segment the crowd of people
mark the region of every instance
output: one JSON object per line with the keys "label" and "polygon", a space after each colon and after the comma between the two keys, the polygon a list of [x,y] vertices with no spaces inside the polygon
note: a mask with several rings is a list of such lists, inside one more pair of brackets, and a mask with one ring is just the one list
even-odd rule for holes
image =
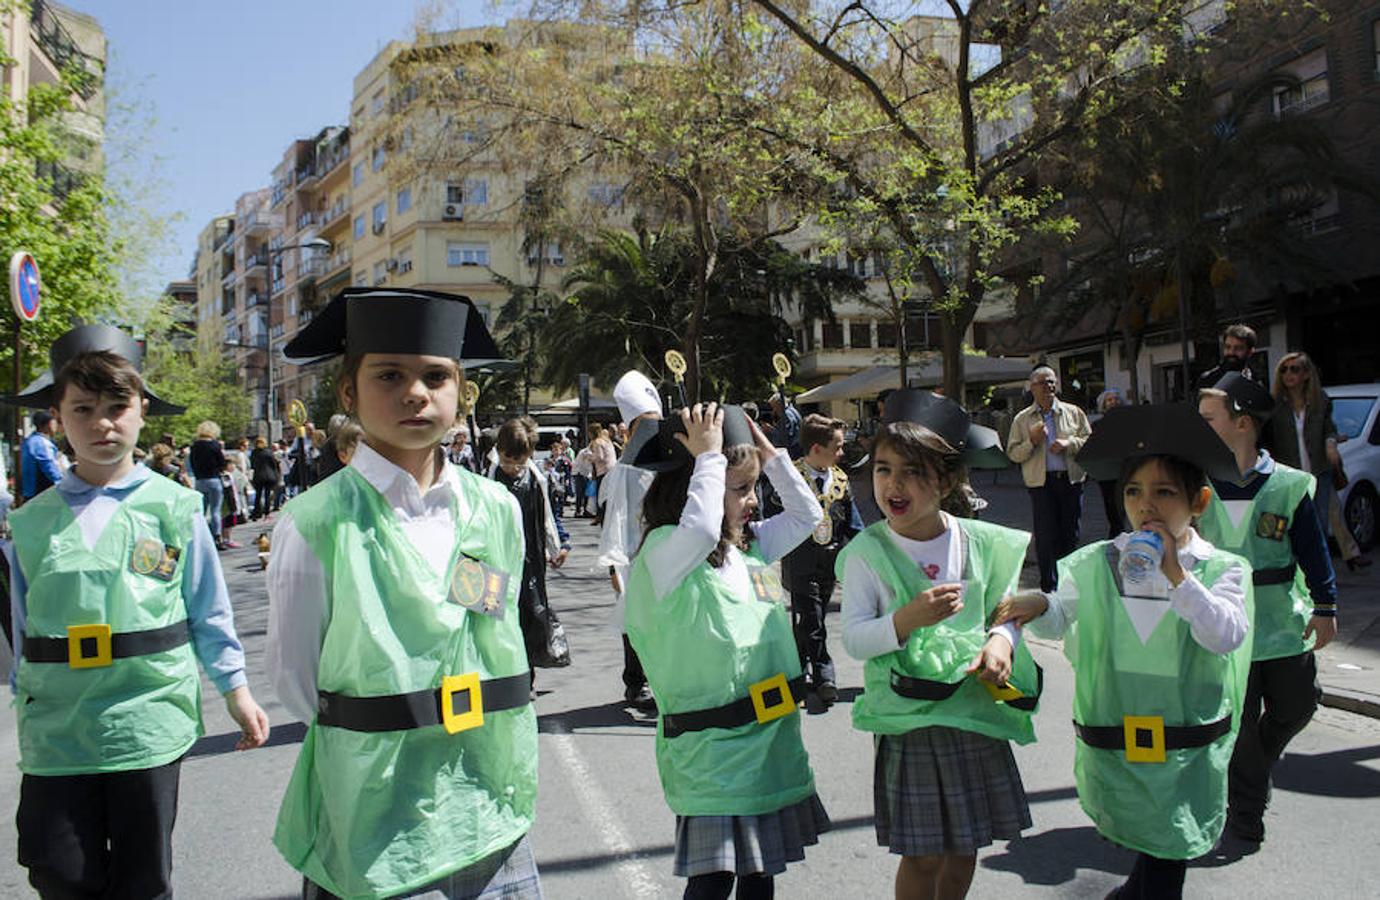
{"label": "crowd of people", "polygon": [[[289,360],[340,358],[338,419],[285,440],[223,443],[215,422],[202,422],[189,446],[155,445],[139,465],[135,448],[145,414],[177,410],[141,378],[139,345],[109,326],[79,326],[52,345],[47,383],[7,401],[38,409],[24,504],[12,513],[12,641],[20,758],[19,859],[43,896],[168,896],[179,765],[201,731],[198,662],[223,696],[246,750],[265,744],[270,724],[251,694],[218,555],[238,517],[273,518],[266,667],[283,708],[309,725],[271,839],[301,877],[303,897],[540,897],[540,875],[529,841],[537,793],[536,669],[573,663],[545,578],[571,558],[565,511],[601,528],[596,566],[607,568],[622,636],[625,701],[657,718],[655,757],[667,805],[676,816],[673,868],[689,898],[773,897],[774,879],[831,828],[803,739],[799,704],[840,700],[825,618],[841,584],[841,647],[865,666],[852,724],[875,737],[874,808],[877,842],[897,858],[897,897],[965,897],[982,847],[1019,837],[1033,822],[1012,744],[1031,744],[1045,678],[1022,634],[1061,638],[1073,672],[1077,795],[1101,835],[1137,854],[1119,898],[1181,897],[1188,861],[1211,852],[1232,860],[1261,846],[1272,766],[1317,706],[1315,651],[1335,636],[1337,590],[1323,524],[1333,501],[1322,483],[1340,463],[1326,400],[1303,353],[1281,359],[1273,393],[1233,363],[1231,339],[1253,347],[1250,329],[1229,328],[1226,361],[1190,404],[1130,404],[1104,393],[1094,419],[1060,398],[1057,372],[1041,365],[1030,375],[1031,402],[999,437],[951,399],[913,388],[888,392],[859,462],[844,465],[845,422],[799,411],[782,394],[763,405],[693,404],[668,413],[653,382],[633,370],[613,390],[621,421],[551,440],[526,416],[477,432],[458,413],[466,364],[498,354],[467,298],[424,291],[348,289],[286,345]],[[1032,504],[1031,533],[981,520],[968,471],[1018,464]],[[1115,535],[1080,547],[1082,484],[1102,484]],[[1019,577],[1033,539],[1040,584],[1022,591]],[[59,425],[70,447],[69,469],[47,447]]]}

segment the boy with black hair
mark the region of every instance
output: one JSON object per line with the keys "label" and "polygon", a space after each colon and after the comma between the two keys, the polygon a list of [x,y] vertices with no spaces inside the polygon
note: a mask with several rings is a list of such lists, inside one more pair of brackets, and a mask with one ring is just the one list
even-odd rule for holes
{"label": "boy with black hair", "polygon": [[[800,428],[800,443],[805,452],[794,464],[807,484],[814,490],[824,513],[810,539],[801,543],[782,558],[782,581],[790,596],[795,639],[806,680],[826,706],[837,700],[834,665],[827,644],[826,613],[836,583],[835,561],[840,551],[864,526],[854,505],[848,477],[838,464],[842,457],[844,422],[813,413],[804,418]],[[768,515],[781,509],[780,500],[774,493],[768,499]]]}
{"label": "boy with black hair", "polygon": [[1239,373],[1229,373],[1199,395],[1199,412],[1234,453],[1241,477],[1236,481],[1212,478],[1213,498],[1198,527],[1205,538],[1218,547],[1244,556],[1252,564],[1256,606],[1252,662],[1241,727],[1229,771],[1228,833],[1242,853],[1254,852],[1264,839],[1263,819],[1270,791],[1270,772],[1288,743],[1311,719],[1320,697],[1314,653],[1335,638],[1337,587],[1320,518],[1312,499],[1315,477],[1274,461],[1266,450],[1257,450],[1259,432],[1274,406],[1267,389]]}
{"label": "boy with black hair", "polygon": [[199,494],[133,462],[133,450],[146,414],[176,414],[183,410],[156,397],[139,375],[140,350],[131,337],[107,325],[87,325],[65,333],[50,349],[51,371],[10,403],[53,408],[74,450],[76,465],[60,482],[11,515],[15,670],[12,676],[23,778],[17,819],[19,863],[29,868],[30,883],[44,896],[171,896],[171,844],[181,760],[203,731],[197,659],[226,699],[228,711],[243,732],[236,749],[259,747],[268,739],[268,720],[246,687],[243,651],[233,628],[233,613]]}

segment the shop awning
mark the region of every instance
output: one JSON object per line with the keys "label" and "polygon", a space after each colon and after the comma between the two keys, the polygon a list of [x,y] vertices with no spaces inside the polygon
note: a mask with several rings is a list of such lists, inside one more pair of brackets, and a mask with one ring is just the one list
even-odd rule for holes
{"label": "shop awning", "polygon": [[[796,396],[795,401],[802,404],[858,399],[874,399],[881,391],[900,387],[899,366],[874,366],[843,378],[817,387]],[[1027,380],[1032,367],[1031,361],[1024,358],[991,357],[971,355],[965,357],[965,382],[972,384],[988,384]],[[935,356],[924,364],[908,367],[908,385],[914,387],[934,387],[943,383],[943,365],[941,357]]]}

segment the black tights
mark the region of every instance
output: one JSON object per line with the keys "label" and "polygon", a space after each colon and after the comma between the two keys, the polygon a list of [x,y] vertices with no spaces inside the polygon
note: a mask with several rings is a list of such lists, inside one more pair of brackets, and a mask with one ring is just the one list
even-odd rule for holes
{"label": "black tights", "polygon": [[[732,895],[735,878],[734,873],[718,872],[690,877],[683,898],[687,900],[726,900]],[[755,875],[737,876],[736,900],[771,900],[774,896],[774,884],[772,875]]]}
{"label": "black tights", "polygon": [[1187,865],[1187,861],[1162,859],[1139,853],[1128,879],[1114,894],[1120,900],[1175,900],[1182,897]]}

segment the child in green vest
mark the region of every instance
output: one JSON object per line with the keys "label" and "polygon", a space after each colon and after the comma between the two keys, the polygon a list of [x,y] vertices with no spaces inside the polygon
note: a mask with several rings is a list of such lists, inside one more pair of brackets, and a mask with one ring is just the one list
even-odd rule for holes
{"label": "child in green vest", "polygon": [[[626,618],[629,637],[642,662],[661,711],[655,751],[666,801],[677,817],[674,874],[689,878],[685,898],[728,898],[736,885],[739,899],[772,897],[773,879],[829,826],[801,738],[799,708],[804,679],[779,578],[768,567],[812,533],[823,511],[791,463],[738,408],[712,405],[681,410],[644,444],[633,464],[659,471],[642,501],[646,534],[629,575]],[[762,471],[782,498],[784,512],[749,527],[757,502],[755,486]]]}
{"label": "child in green vest", "polygon": [[1251,602],[1250,566],[1239,557],[1214,547],[1195,531],[1193,521],[1206,510],[1211,495],[1205,473],[1229,470],[1232,455],[1189,406],[1176,405],[1115,408],[1100,423],[1078,457],[1094,478],[1105,479],[1115,470],[1132,532],[1084,547],[1060,561],[1059,591],[1052,595],[1031,592],[1014,597],[999,609],[997,620],[1028,621],[1033,634],[1060,638],[1075,673],[1076,784],[1081,805],[1104,837],[1138,853],[1128,879],[1112,896],[1132,900],[1181,897],[1188,862],[1213,848],[1225,823],[1227,768],[1240,718],[1250,656],[1247,634]]}
{"label": "child in green vest", "polygon": [[272,538],[268,661],[283,705],[310,724],[279,813],[273,841],[288,863],[304,874],[304,897],[372,898],[417,893],[455,898],[486,896],[540,898],[539,879],[527,836],[535,811],[537,768],[536,719],[530,703],[528,666],[516,601],[523,560],[522,526],[516,502],[502,486],[447,462],[439,445],[456,418],[463,378],[461,366],[499,354],[468,298],[426,291],[346,289],[284,348],[289,359],[313,360],[344,354],[337,385],[340,402],[364,431],[349,464],[288,503]]}
{"label": "child in green vest", "polygon": [[926,391],[906,389],[889,395],[873,450],[873,493],[884,518],[865,529],[842,551],[836,567],[843,584],[843,645],[850,655],[865,661],[865,691],[853,704],[854,726],[875,734],[874,801],[878,842],[901,857],[896,876],[896,897],[963,897],[971,886],[978,849],[997,839],[1012,840],[1032,822],[1010,741],[1033,742],[1032,720],[1041,675],[1012,625],[989,630],[986,623],[998,604],[1016,588],[1030,534],[942,512],[946,498],[966,485],[966,462],[982,464],[982,451],[996,446],[996,464],[1005,465],[995,434],[974,425],[959,405]]}
{"label": "child in green vest", "polygon": [[197,659],[224,696],[229,713],[242,731],[236,750],[261,746],[269,734],[268,720],[246,687],[243,651],[234,631],[232,610],[211,535],[200,513],[201,496],[133,462],[133,450],[147,413],[166,415],[183,411],[155,396],[139,375],[140,349],[131,337],[107,325],[87,325],[65,333],[50,349],[50,370],[11,403],[53,408],[77,461],[62,480],[10,515],[13,532],[14,688],[22,780],[17,822],[19,863],[29,868],[29,880],[42,897],[171,897],[171,851],[181,760],[203,731]]}
{"label": "child in green vest", "polygon": [[1267,451],[1257,449],[1260,428],[1274,409],[1274,399],[1263,385],[1230,372],[1213,387],[1200,392],[1199,413],[1231,449],[1236,461],[1232,477],[1212,479],[1213,497],[1199,528],[1214,544],[1243,556],[1252,564],[1256,609],[1252,660],[1242,722],[1229,772],[1227,835],[1221,851],[1229,857],[1254,853],[1264,839],[1264,815],[1269,797],[1271,772],[1289,741],[1309,723],[1320,697],[1314,651],[1324,648],[1336,634],[1337,588],[1321,517],[1313,501],[1315,476],[1276,462]]}

